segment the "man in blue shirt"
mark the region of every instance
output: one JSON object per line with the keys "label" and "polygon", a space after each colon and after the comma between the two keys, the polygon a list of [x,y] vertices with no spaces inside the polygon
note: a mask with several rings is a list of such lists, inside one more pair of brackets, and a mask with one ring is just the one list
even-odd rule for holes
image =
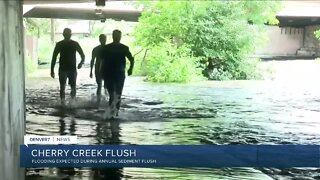
{"label": "man in blue shirt", "polygon": [[109,105],[111,109],[111,118],[118,116],[119,108],[120,110],[121,97],[125,79],[126,59],[127,57],[130,62],[130,66],[127,72],[129,76],[132,75],[133,68],[134,64],[134,59],[128,47],[120,42],[121,38],[121,31],[117,30],[114,30],[112,35],[113,39],[113,42],[103,47],[101,54],[103,61],[102,63],[101,74],[104,80],[104,85],[108,92],[109,96]]}

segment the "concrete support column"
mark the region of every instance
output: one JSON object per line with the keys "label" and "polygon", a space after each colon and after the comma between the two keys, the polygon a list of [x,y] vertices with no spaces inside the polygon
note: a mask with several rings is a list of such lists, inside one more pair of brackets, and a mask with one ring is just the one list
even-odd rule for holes
{"label": "concrete support column", "polygon": [[24,170],[20,168],[19,159],[19,145],[23,143],[23,138],[25,131],[25,114],[24,93],[25,89],[24,70],[24,60],[23,35],[22,0],[0,0],[0,180],[21,180],[25,179],[24,174]]}

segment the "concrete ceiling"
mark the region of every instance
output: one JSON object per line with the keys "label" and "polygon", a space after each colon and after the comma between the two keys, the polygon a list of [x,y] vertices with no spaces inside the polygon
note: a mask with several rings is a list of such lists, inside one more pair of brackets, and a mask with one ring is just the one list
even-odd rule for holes
{"label": "concrete ceiling", "polygon": [[34,0],[24,0],[24,17],[35,18],[43,18],[66,19],[94,20],[112,19],[117,20],[121,20],[137,22],[141,14],[141,10],[129,4],[124,1],[106,1],[106,5],[103,7],[97,7],[95,4],[95,0]]}

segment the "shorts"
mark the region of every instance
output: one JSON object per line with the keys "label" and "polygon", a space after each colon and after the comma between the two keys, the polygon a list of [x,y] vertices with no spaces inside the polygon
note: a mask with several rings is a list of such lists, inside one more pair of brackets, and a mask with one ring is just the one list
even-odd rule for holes
{"label": "shorts", "polygon": [[66,83],[67,78],[68,80],[68,84],[73,87],[76,86],[77,72],[76,70],[59,70],[59,78],[60,84],[65,85]]}

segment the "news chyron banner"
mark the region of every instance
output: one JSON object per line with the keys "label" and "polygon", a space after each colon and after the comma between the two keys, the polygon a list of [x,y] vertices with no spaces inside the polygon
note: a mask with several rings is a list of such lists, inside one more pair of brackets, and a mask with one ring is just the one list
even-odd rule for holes
{"label": "news chyron banner", "polygon": [[235,167],[273,167],[278,168],[301,167],[320,167],[320,145],[77,145],[77,136],[25,136],[25,144],[20,146],[20,162],[21,167],[29,168],[44,167],[92,167],[96,168],[115,167],[207,167],[212,168]]}

